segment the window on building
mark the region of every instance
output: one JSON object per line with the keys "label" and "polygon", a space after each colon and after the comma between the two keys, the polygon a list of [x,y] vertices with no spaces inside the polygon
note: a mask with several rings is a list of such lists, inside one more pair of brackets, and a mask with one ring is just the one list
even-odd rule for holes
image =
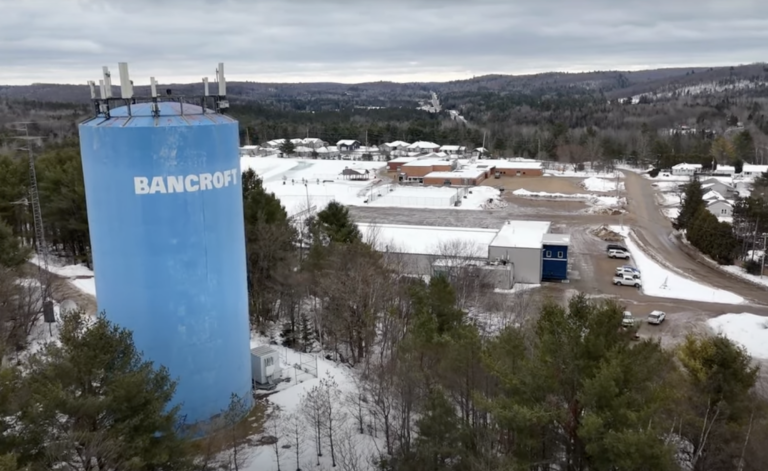
{"label": "window on building", "polygon": [[546,256],[547,258],[551,258],[552,254],[551,251],[546,251]]}
{"label": "window on building", "polygon": [[272,357],[268,357],[264,359],[264,363],[265,367],[272,366],[273,366],[274,362],[274,358]]}
{"label": "window on building", "polygon": [[727,209],[721,209],[721,215],[727,215],[727,211],[728,213]]}
{"label": "window on building", "polygon": [[561,251],[558,251],[558,258],[562,259],[564,255],[565,254]]}

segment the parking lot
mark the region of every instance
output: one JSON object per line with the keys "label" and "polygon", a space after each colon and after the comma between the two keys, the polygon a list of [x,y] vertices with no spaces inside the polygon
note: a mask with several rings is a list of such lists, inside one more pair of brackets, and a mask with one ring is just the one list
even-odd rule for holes
{"label": "parking lot", "polygon": [[[621,217],[601,214],[586,214],[578,210],[585,208],[582,202],[539,200],[523,198],[510,198],[511,204],[505,208],[483,211],[435,210],[350,207],[350,213],[361,222],[411,224],[445,226],[498,228],[508,219],[547,220],[553,222],[553,232],[567,233],[571,235],[569,283],[548,283],[534,291],[541,297],[551,297],[562,301],[576,290],[598,298],[615,298],[637,318],[643,320],[639,330],[640,336],[657,338],[666,346],[674,345],[684,339],[687,334],[707,332],[706,320],[726,313],[749,313],[768,316],[768,291],[731,277],[694,259],[681,250],[672,236],[672,225],[660,212],[654,200],[654,189],[649,181],[625,171],[629,212]],[[663,298],[646,295],[636,288],[625,286],[613,286],[612,281],[616,267],[634,262],[607,258],[606,243],[589,233],[599,225],[617,225],[620,221],[633,228],[651,258],[675,269],[698,282],[730,291],[747,299],[745,304],[721,304],[710,302]],[[509,178],[503,179],[488,179],[488,185],[498,186],[500,181],[510,188],[523,188],[531,191],[566,192],[586,192],[578,186],[579,179],[557,177]],[[662,310],[668,315],[661,326],[649,326],[645,320],[652,310]],[[644,283],[663,283],[663,280],[642,279]]]}

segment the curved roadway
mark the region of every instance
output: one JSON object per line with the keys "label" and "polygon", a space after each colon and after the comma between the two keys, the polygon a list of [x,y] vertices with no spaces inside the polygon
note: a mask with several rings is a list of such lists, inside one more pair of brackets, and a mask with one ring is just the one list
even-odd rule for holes
{"label": "curved roadway", "polygon": [[633,229],[638,238],[658,261],[706,284],[735,293],[754,303],[768,304],[768,288],[761,287],[736,277],[696,259],[685,252],[680,248],[678,239],[673,235],[673,228],[669,219],[662,214],[654,199],[655,191],[648,180],[633,172],[625,171],[625,183],[630,212],[633,216]]}

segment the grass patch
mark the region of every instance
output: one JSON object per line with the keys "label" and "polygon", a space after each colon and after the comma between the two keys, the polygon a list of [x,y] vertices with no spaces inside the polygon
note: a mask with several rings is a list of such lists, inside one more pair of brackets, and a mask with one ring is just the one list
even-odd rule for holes
{"label": "grass patch", "polygon": [[257,400],[249,413],[239,422],[233,426],[221,423],[215,419],[207,427],[214,430],[204,437],[194,441],[192,446],[195,453],[203,459],[210,459],[233,447],[235,443],[248,447],[257,445],[255,435],[263,433],[264,425],[269,406],[265,400]]}

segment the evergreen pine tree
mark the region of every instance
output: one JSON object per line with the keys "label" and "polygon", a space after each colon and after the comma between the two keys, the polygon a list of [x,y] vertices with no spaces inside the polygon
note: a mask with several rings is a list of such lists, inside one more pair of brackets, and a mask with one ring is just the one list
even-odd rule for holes
{"label": "evergreen pine tree", "polygon": [[335,243],[349,244],[354,242],[358,242],[362,240],[362,236],[358,228],[352,220],[348,210],[345,206],[336,201],[331,201],[326,208],[318,213],[315,222],[319,228],[329,241]]}
{"label": "evergreen pine tree", "polygon": [[289,156],[293,154],[295,150],[295,146],[288,137],[284,141],[280,146],[280,150],[285,156]]}
{"label": "evergreen pine tree", "polygon": [[7,268],[17,268],[23,264],[28,260],[31,250],[27,247],[21,246],[20,241],[14,234],[10,226],[0,219],[0,266]]}
{"label": "evergreen pine tree", "polygon": [[30,359],[23,386],[28,396],[20,415],[25,443],[19,454],[20,465],[31,464],[52,470],[59,462],[98,462],[98,469],[187,469],[189,453],[186,442],[177,434],[179,423],[178,406],[169,407],[176,387],[165,368],[143,360],[134,346],[131,333],[112,324],[102,315],[92,322],[82,313],[76,312],[65,316],[60,332],[60,344],[51,343]]}
{"label": "evergreen pine tree", "polygon": [[677,225],[679,229],[685,230],[689,229],[689,225],[698,211],[700,209],[706,207],[703,197],[703,192],[700,181],[699,182],[696,178],[685,186],[684,197],[677,220]]}

